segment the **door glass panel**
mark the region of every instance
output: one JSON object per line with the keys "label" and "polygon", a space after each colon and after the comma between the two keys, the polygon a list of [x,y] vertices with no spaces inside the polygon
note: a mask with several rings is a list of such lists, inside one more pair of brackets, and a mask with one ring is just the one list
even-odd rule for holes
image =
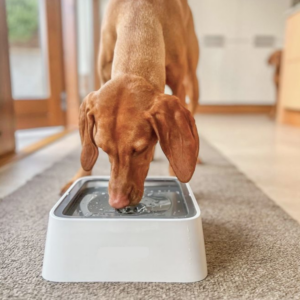
{"label": "door glass panel", "polygon": [[6,0],[7,19],[9,34],[10,60],[10,64],[12,87],[13,99],[42,99],[48,97],[48,69],[46,61],[46,47],[45,18],[44,0]]}
{"label": "door glass panel", "polygon": [[81,100],[90,92],[94,90],[94,78],[93,74],[94,66],[94,55],[93,32],[93,21],[92,0],[86,0],[84,1],[80,0],[76,1],[77,8],[76,13],[77,11],[76,19],[77,17],[77,54],[78,70],[79,88],[79,92]]}

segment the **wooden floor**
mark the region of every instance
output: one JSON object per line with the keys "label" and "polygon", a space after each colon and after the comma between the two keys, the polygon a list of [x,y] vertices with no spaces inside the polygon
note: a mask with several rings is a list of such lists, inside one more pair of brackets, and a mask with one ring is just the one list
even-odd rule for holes
{"label": "wooden floor", "polygon": [[10,163],[15,162],[26,157],[56,141],[65,136],[75,129],[66,129],[62,126],[58,127],[52,127],[40,128],[25,130],[17,130],[15,133],[15,137],[16,143],[15,152],[9,153],[5,155],[0,157],[0,167],[4,166]]}
{"label": "wooden floor", "polygon": [[[300,222],[300,128],[293,127],[285,125],[277,125],[268,116],[260,115],[201,115],[197,117],[197,123],[200,134],[205,138],[227,158],[234,164],[250,179],[280,206],[294,218]],[[203,160],[205,163],[205,156]]]}
{"label": "wooden floor", "polygon": [[34,176],[42,172],[53,164],[61,159],[69,153],[75,149],[80,146],[80,141],[78,132],[73,132],[51,144],[21,159],[19,159],[8,164],[7,164],[0,168],[0,198],[12,192],[24,184]]}

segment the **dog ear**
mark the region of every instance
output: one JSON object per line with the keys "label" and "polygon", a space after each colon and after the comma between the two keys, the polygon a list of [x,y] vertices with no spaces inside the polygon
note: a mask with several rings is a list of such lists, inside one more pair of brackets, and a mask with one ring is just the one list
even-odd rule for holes
{"label": "dog ear", "polygon": [[147,112],[146,117],[150,122],[158,138],[163,151],[169,160],[170,164],[178,179],[182,182],[188,182],[191,178],[194,172],[196,166],[199,150],[199,139],[197,129],[194,118],[188,110],[182,105],[177,97],[168,95],[161,95],[156,98],[154,103],[149,112]]}
{"label": "dog ear", "polygon": [[88,107],[90,103],[91,97],[89,94],[84,100],[80,107],[79,120],[79,128],[82,146],[81,158],[81,162],[82,168],[86,171],[90,171],[93,167],[98,157],[98,152],[99,154],[98,148],[95,143],[93,135],[94,125],[95,123],[93,114],[89,107]]}

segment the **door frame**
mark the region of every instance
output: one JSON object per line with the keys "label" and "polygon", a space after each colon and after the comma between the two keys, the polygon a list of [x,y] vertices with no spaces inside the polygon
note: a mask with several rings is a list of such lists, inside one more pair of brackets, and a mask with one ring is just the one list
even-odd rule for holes
{"label": "door frame", "polygon": [[[46,50],[49,92],[49,97],[42,99],[34,99],[30,98],[24,99],[14,99],[13,104],[15,115],[15,128],[20,129],[53,126],[77,127],[78,121],[78,109],[80,102],[80,98],[78,92],[77,63],[77,43],[76,20],[76,0],[40,0],[45,17],[46,37]],[[99,82],[97,66],[97,59],[100,37],[100,0],[92,0],[93,12],[92,16],[93,20],[94,60],[95,90],[99,89]],[[6,76],[10,76],[8,72]]]}
{"label": "door frame", "polygon": [[11,91],[10,67],[9,64],[8,41],[8,35],[6,19],[6,11],[5,0],[0,0],[0,39],[1,43],[0,52],[0,66],[1,64],[0,73],[0,155],[5,155],[14,152],[15,148],[14,125],[14,118],[13,101]]}
{"label": "door frame", "polygon": [[54,126],[65,125],[65,113],[61,103],[64,90],[64,77],[63,54],[62,31],[62,23],[61,0],[42,0],[41,3],[43,12],[45,16],[46,38],[46,51],[49,89],[49,97],[42,99],[14,99],[14,104],[16,124],[16,129],[23,129],[39,127]]}

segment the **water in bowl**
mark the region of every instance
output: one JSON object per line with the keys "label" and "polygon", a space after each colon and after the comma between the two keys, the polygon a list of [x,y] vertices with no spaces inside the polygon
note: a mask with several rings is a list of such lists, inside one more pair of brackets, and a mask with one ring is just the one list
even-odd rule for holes
{"label": "water in bowl", "polygon": [[109,198],[107,187],[108,186],[103,184],[82,187],[81,191],[76,198],[72,205],[65,211],[65,215],[74,216],[78,216],[86,218],[122,218],[127,217],[131,218],[155,217],[184,217],[188,212],[179,186],[175,181],[161,183],[145,182],[144,194],[142,199],[138,205],[133,207],[131,206],[117,210],[111,207],[108,202]]}

